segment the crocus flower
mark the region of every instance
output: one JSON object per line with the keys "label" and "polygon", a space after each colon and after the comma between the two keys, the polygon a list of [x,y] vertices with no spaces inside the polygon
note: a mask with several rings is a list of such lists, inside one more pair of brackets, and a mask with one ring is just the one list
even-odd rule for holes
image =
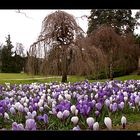
{"label": "crocus flower", "polygon": [[112,111],[115,112],[117,111],[117,103],[115,103],[117,102],[113,103],[112,107]]}
{"label": "crocus flower", "polygon": [[136,96],[135,99],[135,104],[138,104],[140,100],[140,97],[138,96]]}
{"label": "crocus flower", "polygon": [[45,114],[43,116],[44,123],[47,124],[48,122],[48,116],[49,115]]}
{"label": "crocus flower", "polygon": [[15,114],[16,112],[14,107],[11,107],[10,110],[11,114]]}
{"label": "crocus flower", "polygon": [[73,115],[74,113],[75,115],[76,106],[74,105],[73,104],[70,108],[70,109]]}
{"label": "crocus flower", "polygon": [[102,105],[99,101],[99,103],[95,103],[97,104],[95,105],[98,110],[100,111],[102,107]]}
{"label": "crocus flower", "polygon": [[61,119],[63,118],[63,114],[60,110],[57,114],[57,116],[60,120]]}
{"label": "crocus flower", "polygon": [[71,113],[67,110],[64,110],[63,115],[64,118],[67,118],[70,114]]}
{"label": "crocus flower", "polygon": [[97,122],[96,121],[93,125],[93,130],[99,130],[99,123]]}
{"label": "crocus flower", "polygon": [[65,94],[65,98],[68,100],[71,100],[71,95],[69,94]]}
{"label": "crocus flower", "polygon": [[7,119],[9,119],[9,116],[7,112],[4,113],[4,118]]}
{"label": "crocus flower", "polygon": [[0,107],[0,113],[4,114],[2,113],[4,113],[4,108],[2,107]]}
{"label": "crocus flower", "polygon": [[119,107],[122,111],[124,107],[124,102],[120,102],[122,103],[118,104],[118,109]]}
{"label": "crocus flower", "polygon": [[78,125],[71,130],[76,131],[80,131],[81,130],[79,126],[80,125]]}
{"label": "crocus flower", "polygon": [[23,124],[18,124],[17,127],[18,130],[25,130]]}
{"label": "crocus flower", "polygon": [[105,104],[108,108],[110,105],[110,100],[108,99],[105,100]]}
{"label": "crocus flower", "polygon": [[110,130],[112,129],[112,121],[109,117],[105,117],[104,120],[104,122],[107,128]]}
{"label": "crocus flower", "polygon": [[78,123],[79,119],[77,116],[73,116],[71,119],[71,123],[72,121],[75,126],[77,123]]}
{"label": "crocus flower", "polygon": [[38,121],[44,121],[44,118],[40,115],[38,116],[37,117]]}
{"label": "crocus flower", "polygon": [[18,127],[16,122],[13,122],[12,125],[12,130],[18,130]]}
{"label": "crocus flower", "polygon": [[86,119],[87,125],[88,123],[89,128],[92,128],[95,120],[94,119],[93,117],[89,117]]}
{"label": "crocus flower", "polygon": [[127,117],[123,116],[122,115],[121,122],[123,129],[125,129],[126,124],[127,120],[126,122],[126,118]]}
{"label": "crocus flower", "polygon": [[28,119],[27,118],[26,123],[25,129],[28,130],[36,130],[36,123],[34,119]]}
{"label": "crocus flower", "polygon": [[96,118],[97,117],[101,114],[100,113],[99,111],[95,111]]}

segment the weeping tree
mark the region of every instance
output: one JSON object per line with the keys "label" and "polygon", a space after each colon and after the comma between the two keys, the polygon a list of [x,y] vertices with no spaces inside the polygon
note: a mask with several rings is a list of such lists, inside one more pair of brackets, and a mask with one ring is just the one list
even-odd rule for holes
{"label": "weeping tree", "polygon": [[72,58],[76,52],[80,55],[81,51],[78,45],[76,45],[76,40],[83,37],[84,36],[84,32],[83,31],[78,25],[75,20],[75,18],[71,15],[63,11],[59,10],[45,17],[42,23],[42,29],[37,41],[33,43],[30,47],[28,57],[28,61],[27,65],[28,67],[28,71],[33,74],[42,73],[46,75],[51,73],[58,71],[58,73],[62,75],[62,82],[67,82],[67,76],[69,67],[72,62],[73,58]]}
{"label": "weeping tree", "polygon": [[106,56],[106,58],[104,62],[105,64],[106,62],[108,77],[112,80],[113,78],[113,68],[115,65],[116,60],[118,60],[119,53],[120,51],[123,47],[123,41],[121,37],[122,36],[120,36],[116,33],[112,27],[105,25],[103,25],[99,27],[96,31],[93,37],[94,43],[94,45],[98,48],[99,48],[103,51]]}

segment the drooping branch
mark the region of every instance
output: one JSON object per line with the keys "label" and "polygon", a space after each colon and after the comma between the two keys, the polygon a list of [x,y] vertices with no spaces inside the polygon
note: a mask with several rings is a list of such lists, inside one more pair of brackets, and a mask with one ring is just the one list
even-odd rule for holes
{"label": "drooping branch", "polygon": [[28,16],[25,12],[21,12],[21,9],[20,11],[19,9],[14,12],[22,14],[27,18],[33,19],[33,18]]}

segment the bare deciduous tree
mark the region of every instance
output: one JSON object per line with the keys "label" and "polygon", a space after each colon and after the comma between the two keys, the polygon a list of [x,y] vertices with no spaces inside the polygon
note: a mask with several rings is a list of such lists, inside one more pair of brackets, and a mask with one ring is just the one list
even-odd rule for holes
{"label": "bare deciduous tree", "polygon": [[[29,69],[33,69],[30,67],[32,66],[34,70],[35,63],[33,62],[35,58],[36,59],[43,59],[42,65],[40,67],[43,71],[46,74],[51,71],[53,71],[56,67],[56,65],[58,69],[61,70],[62,78],[62,82],[67,82],[68,66],[70,64],[71,58],[71,53],[73,49],[74,48],[75,48],[75,40],[81,37],[84,33],[82,29],[78,26],[73,16],[63,11],[59,11],[59,10],[55,12],[45,17],[42,23],[42,29],[37,41],[31,45],[29,52],[30,58],[28,62]],[[61,69],[60,67],[61,65]]]}

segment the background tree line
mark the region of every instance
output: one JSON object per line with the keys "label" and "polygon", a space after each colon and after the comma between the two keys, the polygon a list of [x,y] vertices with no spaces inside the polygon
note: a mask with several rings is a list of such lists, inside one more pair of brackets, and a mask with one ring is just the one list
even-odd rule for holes
{"label": "background tree line", "polygon": [[26,63],[25,63],[27,59],[27,57],[25,57],[24,51],[24,47],[21,43],[17,43],[16,46],[15,51],[13,51],[14,46],[12,44],[10,35],[8,35],[8,37],[6,39],[6,44],[4,45],[1,44],[0,49],[0,71],[4,73],[19,73],[23,71],[24,71]]}
{"label": "background tree line", "polygon": [[132,11],[127,9],[92,9],[89,17],[88,18],[89,23],[87,33],[84,32],[76,22],[75,17],[63,11],[59,10],[45,17],[42,23],[42,28],[38,40],[31,45],[26,57],[22,55],[22,51],[23,45],[19,43],[16,47],[16,51],[12,51],[13,47],[10,38],[10,34],[6,40],[6,45],[3,46],[1,50],[1,58],[2,62],[1,71],[4,72],[20,72],[24,69],[28,74],[43,75],[62,75],[62,82],[67,82],[67,75],[82,75],[88,78],[93,79],[97,79],[108,78],[112,79],[115,77],[129,74],[138,69],[138,61],[140,49],[140,36],[134,33],[134,31],[139,25],[140,15],[138,11],[133,17],[132,15]]}
{"label": "background tree line", "polygon": [[[75,21],[75,18],[71,15],[65,12],[61,11],[57,11],[49,15],[44,18],[42,26],[42,30],[39,37],[37,41],[31,45],[28,56],[28,73],[39,74],[48,75],[46,74],[57,75],[62,75],[62,81],[67,81],[66,75],[83,75],[88,77],[86,78],[97,79],[108,78],[113,79],[113,77],[129,74],[138,68],[138,61],[140,49],[139,36],[134,34],[134,29],[138,27],[139,23],[139,12],[135,13],[135,17],[132,17],[132,11],[125,9],[93,9],[88,19],[89,21],[87,35],[82,31]],[[65,78],[63,77],[65,74]]]}

